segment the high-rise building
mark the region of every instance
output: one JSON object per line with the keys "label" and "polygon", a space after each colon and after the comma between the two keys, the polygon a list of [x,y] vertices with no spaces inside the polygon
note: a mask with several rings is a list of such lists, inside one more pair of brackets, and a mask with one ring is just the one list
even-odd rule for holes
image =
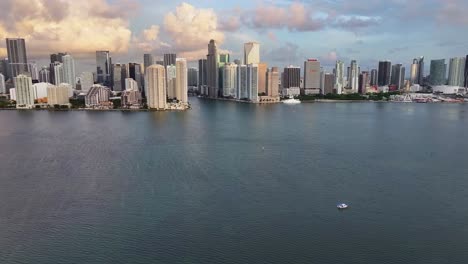
{"label": "high-rise building", "polygon": [[48,83],[50,82],[50,72],[48,68],[46,67],[42,67],[42,68],[39,72],[39,82],[43,82]]}
{"label": "high-rise building", "polygon": [[28,63],[28,71],[30,74],[31,79],[32,77],[33,82],[37,82],[39,79],[39,77],[37,65],[35,62],[30,62],[32,63]]}
{"label": "high-rise building", "polygon": [[80,85],[81,90],[85,92],[89,91],[89,90],[94,84],[94,76],[92,72],[83,72],[78,78],[78,82]]}
{"label": "high-rise building", "polygon": [[163,110],[167,108],[166,97],[167,99],[166,92],[166,75],[164,66],[158,65],[153,65],[147,68],[147,74],[145,75],[147,87],[147,101],[149,109],[158,109]]}
{"label": "high-rise building", "polygon": [[464,87],[467,87],[468,89],[468,56],[467,54],[465,61],[465,74],[464,72],[465,80]]}
{"label": "high-rise building", "polygon": [[138,91],[138,85],[136,81],[131,78],[125,78],[125,90],[130,91],[135,90],[133,91]]}
{"label": "high-rise building", "polygon": [[[121,97],[121,104],[123,108],[134,108],[139,109],[141,106],[142,101],[142,97],[141,93],[137,90],[126,90],[122,92]],[[132,78],[127,78],[130,80],[134,82],[135,82]]]}
{"label": "high-rise building", "polygon": [[6,38],[6,42],[8,57],[9,66],[12,78],[20,75],[29,75],[27,61],[27,57],[25,40],[20,38]]}
{"label": "high-rise building", "polygon": [[421,58],[417,58],[413,59],[413,62],[411,66],[410,73],[410,80],[411,84],[418,84],[422,85],[424,81],[424,57],[419,57]]}
{"label": "high-rise building", "polygon": [[202,95],[208,95],[207,90],[206,92],[207,80],[207,60],[205,59],[200,59],[198,62],[198,85],[199,93]]}
{"label": "high-rise building", "polygon": [[54,63],[57,62],[63,63],[63,56],[67,55],[67,53],[59,53],[55,54],[51,54],[50,57],[50,63]]}
{"label": "high-rise building", "polygon": [[338,94],[342,94],[345,85],[344,72],[344,62],[340,61],[337,61],[335,67],[335,93]]}
{"label": "high-rise building", "polygon": [[323,94],[332,94],[335,86],[335,78],[334,74],[330,73],[325,73],[324,76]]}
{"label": "high-rise building", "polygon": [[188,103],[188,84],[187,86],[188,81],[187,60],[183,58],[180,58],[176,59],[176,82],[175,97],[179,102],[184,103]]}
{"label": "high-rise building", "polygon": [[117,63],[112,65],[112,69],[113,85],[112,87],[114,91],[121,91],[125,90],[125,79],[127,78],[126,73],[126,65],[124,64]]}
{"label": "high-rise building", "polygon": [[164,54],[164,66],[166,67],[171,65],[175,65],[176,64],[176,60],[177,56],[176,54]]}
{"label": "high-rise building", "polygon": [[111,61],[110,52],[108,51],[96,51],[96,57],[97,73],[96,71],[97,79],[97,83],[107,85],[105,86],[110,86],[111,82],[111,66],[112,62]]}
{"label": "high-rise building", "polygon": [[228,53],[220,53],[219,56],[219,63],[224,65],[225,64],[230,63],[230,54]]}
{"label": "high-rise building", "polygon": [[249,64],[256,64],[260,63],[260,44],[255,42],[249,42],[244,44],[244,64],[248,65]]}
{"label": "high-rise building", "polygon": [[248,99],[249,95],[247,90],[248,84],[247,74],[248,70],[247,65],[237,65],[237,89],[236,93],[237,95],[236,99]]}
{"label": "high-rise building", "polygon": [[348,77],[348,88],[352,90],[350,92],[354,93],[358,93],[359,91],[359,79],[360,69],[357,63],[357,61],[353,60],[352,60],[349,68]]}
{"label": "high-rise building", "polygon": [[5,79],[4,75],[0,73],[0,94],[5,94],[6,92]]}
{"label": "high-rise building", "polygon": [[191,67],[188,70],[188,86],[191,87],[197,87],[198,85],[198,72],[197,68]]}
{"label": "high-rise building", "polygon": [[424,56],[422,56],[417,59],[416,59],[418,63],[418,80],[417,84],[423,85],[424,83]]}
{"label": "high-rise building", "polygon": [[258,93],[261,95],[266,95],[266,85],[267,81],[266,80],[267,68],[267,64],[265,63],[259,63],[258,66]]}
{"label": "high-rise building", "polygon": [[370,85],[373,86],[377,86],[378,84],[378,71],[377,69],[373,69],[371,70],[370,81]]}
{"label": "high-rise building", "polygon": [[394,64],[396,65],[392,65],[391,76],[391,84],[396,86],[397,90],[403,89],[404,88],[405,76],[405,67],[401,64]]}
{"label": "high-rise building", "polygon": [[391,80],[391,62],[389,61],[379,61],[378,78],[378,86],[386,86],[390,84]]}
{"label": "high-rise building", "polygon": [[216,42],[215,40],[210,40],[209,44],[208,44],[207,67],[207,80],[208,96],[212,98],[216,98],[218,97],[219,83],[219,76],[218,63],[219,65],[218,56],[218,52]]}
{"label": "high-rise building", "polygon": [[273,67],[267,71],[267,77],[266,92],[267,96],[274,97],[278,97],[279,95],[279,72],[277,67]]}
{"label": "high-rise building", "polygon": [[146,74],[146,69],[150,66],[156,63],[154,63],[154,58],[152,54],[144,54],[144,70]]}
{"label": "high-rise building", "polygon": [[236,98],[237,96],[236,92],[237,90],[237,83],[238,79],[237,72],[238,65],[237,65],[233,63],[228,63],[223,66],[223,96],[226,97],[231,97]]}
{"label": "high-rise building", "polygon": [[259,101],[258,92],[258,75],[259,77],[258,70],[258,64],[251,64],[247,65],[247,78],[248,88],[247,86],[248,99],[253,102],[257,102]]}
{"label": "high-rise building", "polygon": [[359,84],[358,93],[363,94],[364,94],[367,92],[367,88],[370,84],[370,77],[369,72],[365,71],[364,71],[360,74],[359,75]]}
{"label": "high-rise building", "polygon": [[69,87],[65,85],[61,85],[57,86],[49,84],[47,86],[47,101],[48,105],[52,106],[57,105],[64,105],[69,104]]}
{"label": "high-rise building", "polygon": [[16,107],[19,108],[33,108],[34,104],[34,93],[32,87],[32,81],[31,77],[24,75],[21,74],[15,77],[14,76],[14,81],[16,97]]}
{"label": "high-rise building", "polygon": [[129,77],[134,79],[138,84],[138,88],[141,92],[143,87],[142,84],[142,69],[140,64],[136,63],[129,63]]}
{"label": "high-rise building", "polygon": [[103,86],[99,84],[96,84],[91,86],[85,97],[85,103],[86,107],[90,108],[99,107],[104,105],[108,105],[111,103],[109,102],[111,90],[107,87]]}
{"label": "high-rise building", "polygon": [[63,82],[66,83],[70,84],[74,89],[76,85],[76,84],[75,61],[71,55],[65,55],[62,57],[63,65]]}
{"label": "high-rise building", "polygon": [[430,82],[432,86],[445,85],[446,83],[446,68],[445,59],[441,59],[439,60],[431,60],[430,69]]}
{"label": "high-rise building", "polygon": [[50,65],[50,80],[52,84],[57,85],[58,85],[64,82],[64,73],[63,64],[59,62],[56,62]]}
{"label": "high-rise building", "polygon": [[316,59],[308,59],[308,60],[304,62],[304,94],[319,94],[324,92],[320,90],[321,84],[320,85],[321,77],[320,63],[321,62]]}
{"label": "high-rise building", "polygon": [[465,67],[466,61],[465,57],[460,57],[462,58],[451,58],[449,64],[448,85],[453,86],[457,86],[464,87],[465,77]]}
{"label": "high-rise building", "polygon": [[6,80],[10,79],[11,72],[11,68],[9,67],[9,63],[7,58],[0,60],[0,73],[5,77],[5,81],[8,81]]}
{"label": "high-rise building", "polygon": [[281,82],[282,86],[282,92],[283,96],[295,96],[300,95],[301,79],[301,68],[299,67],[293,66],[291,65],[283,69],[282,80]]}
{"label": "high-rise building", "polygon": [[167,81],[166,88],[166,94],[169,99],[175,99],[176,95],[176,90],[177,74],[177,70],[176,65],[169,65],[167,66],[166,67],[166,79],[167,77],[166,83]]}

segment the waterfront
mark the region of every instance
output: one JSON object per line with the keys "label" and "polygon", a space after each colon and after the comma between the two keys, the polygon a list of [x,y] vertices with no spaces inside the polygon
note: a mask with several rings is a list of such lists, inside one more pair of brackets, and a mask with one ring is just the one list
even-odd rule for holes
{"label": "waterfront", "polygon": [[[417,263],[465,263],[467,258],[468,230],[465,223],[468,216],[468,186],[466,158],[468,154],[468,105],[462,104],[341,103],[288,105],[258,105],[191,98],[192,110],[182,112],[0,111],[0,251],[0,263]],[[339,212],[335,207],[338,202],[350,203],[349,211]]]}

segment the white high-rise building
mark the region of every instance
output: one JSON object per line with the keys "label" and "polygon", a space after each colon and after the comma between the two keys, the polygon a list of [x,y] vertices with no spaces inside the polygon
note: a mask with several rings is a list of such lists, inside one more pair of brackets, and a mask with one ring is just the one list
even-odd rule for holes
{"label": "white high-rise building", "polygon": [[318,94],[322,93],[323,91],[321,92],[321,78],[320,63],[321,62],[316,59],[308,59],[308,60],[304,62],[304,94]]}
{"label": "white high-rise building", "polygon": [[258,102],[258,78],[258,64],[249,64],[247,67],[247,89],[248,99],[253,102]]}
{"label": "white high-rise building", "polygon": [[130,91],[135,90],[133,91],[138,91],[138,83],[134,80],[132,79],[134,78],[126,78],[125,81],[125,90]]}
{"label": "white high-rise building", "polygon": [[47,96],[47,87],[51,84],[47,83],[36,83],[32,85],[33,92],[34,98],[35,99],[46,98]]}
{"label": "white high-rise building", "polygon": [[94,77],[93,73],[89,72],[83,72],[78,79],[81,85],[81,90],[85,92],[89,91],[89,90],[94,84]]}
{"label": "white high-rise building", "polygon": [[167,67],[166,65],[167,77],[167,97],[170,99],[174,99],[176,96],[176,91],[175,93],[176,87],[177,70],[176,65],[168,65]]}
{"label": "white high-rise building", "polygon": [[187,67],[187,63],[186,59],[181,58],[177,58],[176,61],[176,81],[175,98],[179,101],[183,103],[188,103],[188,78]]}
{"label": "white high-rise building", "polygon": [[344,62],[340,61],[338,61],[336,62],[335,71],[335,89],[337,94],[341,94],[343,93],[343,89],[345,85],[344,72]]}
{"label": "white high-rise building", "polygon": [[237,88],[237,68],[238,68],[237,64],[233,63],[228,63],[223,66],[223,96],[226,97],[232,97],[236,98],[237,96],[237,92],[236,94]]}
{"label": "white high-rise building", "polygon": [[448,85],[451,86],[455,86],[464,87],[465,77],[465,66],[466,58],[462,57],[460,58],[451,58],[450,61],[449,66]]}
{"label": "white high-rise building", "polygon": [[71,85],[74,90],[76,86],[75,62],[72,56],[70,55],[66,55],[62,57],[63,65],[63,83],[67,83]]}
{"label": "white high-rise building", "polygon": [[167,109],[166,81],[166,75],[164,66],[160,65],[153,65],[147,68],[147,73],[145,76],[147,86],[148,84],[147,91],[147,100],[148,108],[153,109],[157,109],[162,110]]}
{"label": "white high-rise building", "polygon": [[14,77],[15,91],[16,95],[16,107],[19,108],[33,108],[34,104],[34,92],[32,86],[32,78],[21,74],[16,77]]}
{"label": "white high-rise building", "polygon": [[260,62],[260,44],[255,42],[244,43],[244,63],[245,65],[252,64],[259,64]]}
{"label": "white high-rise building", "polygon": [[48,83],[47,90],[48,105],[52,106],[57,105],[64,105],[69,104],[69,87],[67,86],[62,85],[56,86]]}
{"label": "white high-rise building", "polygon": [[64,82],[64,73],[63,64],[58,62],[55,62],[53,65],[53,69],[52,67],[54,79],[52,80],[55,85],[58,85]]}
{"label": "white high-rise building", "polygon": [[5,94],[6,92],[5,79],[4,75],[0,73],[0,94]]}
{"label": "white high-rise building", "polygon": [[348,88],[350,88],[352,93],[358,93],[359,87],[359,76],[360,72],[359,67],[356,61],[352,59],[349,71],[348,80]]}

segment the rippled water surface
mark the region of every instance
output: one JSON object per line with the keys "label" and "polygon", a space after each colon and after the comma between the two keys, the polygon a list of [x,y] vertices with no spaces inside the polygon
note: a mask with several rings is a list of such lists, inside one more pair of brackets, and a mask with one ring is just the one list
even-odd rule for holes
{"label": "rippled water surface", "polygon": [[[0,111],[0,263],[272,263],[468,263],[468,105],[367,103],[280,105],[262,106],[192,99],[193,110],[162,113]],[[335,207],[338,202],[350,203],[348,211],[338,211]]]}

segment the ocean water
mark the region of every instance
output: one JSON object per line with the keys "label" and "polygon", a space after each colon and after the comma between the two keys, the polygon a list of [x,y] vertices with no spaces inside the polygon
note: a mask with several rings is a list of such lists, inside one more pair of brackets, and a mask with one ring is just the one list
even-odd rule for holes
{"label": "ocean water", "polygon": [[[468,105],[457,104],[337,103],[302,104],[297,106],[277,105],[255,105],[213,101],[191,98],[193,109],[186,112],[84,112],[0,111],[0,263],[272,263],[468,263]],[[351,205],[348,210],[338,211],[335,205],[343,201]]]}

